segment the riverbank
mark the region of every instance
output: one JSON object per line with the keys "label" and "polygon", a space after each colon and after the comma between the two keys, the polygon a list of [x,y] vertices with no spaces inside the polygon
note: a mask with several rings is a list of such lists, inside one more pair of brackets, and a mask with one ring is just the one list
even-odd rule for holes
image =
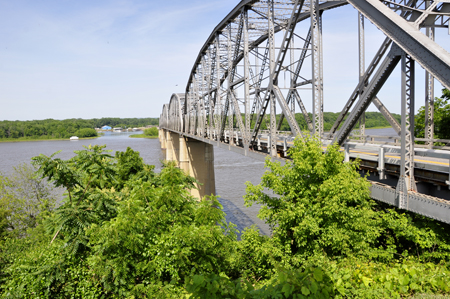
{"label": "riverbank", "polygon": [[[27,138],[22,137],[18,138],[12,138],[0,139],[0,142],[19,142],[38,141],[62,141],[62,140],[66,141],[70,141],[70,139],[68,138],[50,138],[46,139],[42,138]],[[101,137],[100,134],[99,136],[93,137],[86,137],[80,138],[77,140],[84,140],[95,139]]]}

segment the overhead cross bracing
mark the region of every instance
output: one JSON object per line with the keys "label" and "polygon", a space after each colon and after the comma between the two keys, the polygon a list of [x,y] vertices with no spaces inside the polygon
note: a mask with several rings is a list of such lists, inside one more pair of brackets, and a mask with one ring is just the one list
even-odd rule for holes
{"label": "overhead cross bracing", "polygon": [[[407,210],[423,188],[422,183],[432,184],[437,189],[449,189],[448,166],[443,177],[433,172],[442,172],[415,160],[418,147],[424,147],[434,155],[435,141],[433,130],[434,85],[436,80],[445,87],[450,87],[450,55],[435,39],[437,29],[449,34],[450,1],[395,0],[391,1],[367,0],[326,1],[312,0],[279,0],[256,1],[243,0],[217,25],[201,49],[194,64],[183,95],[174,95],[169,106],[164,108],[160,127],[204,141],[227,147],[250,156],[262,153],[274,157],[285,157],[290,138],[314,134],[320,137],[324,145],[336,142],[343,147],[356,140],[368,148],[383,143],[388,147],[389,140],[365,136],[365,110],[373,103],[399,135],[398,140],[390,144],[390,151],[398,150],[400,157],[398,165],[391,161],[397,170],[389,172],[388,176],[396,176],[398,183],[392,184],[395,204]],[[323,28],[322,20],[335,12],[337,7],[351,4],[356,10],[355,25],[358,29],[359,74],[355,74],[357,84],[348,96],[339,117],[329,131],[324,128],[323,111],[328,99],[324,92]],[[401,92],[398,102],[402,109],[402,119],[401,124],[393,117],[379,94],[388,79],[398,72],[402,73]],[[414,143],[414,104],[416,99],[424,99],[420,104],[426,106],[426,138],[420,146]],[[370,22],[387,36],[372,58],[365,51],[365,24]],[[426,71],[425,96],[419,96],[414,93],[416,83],[415,74],[421,67]],[[377,150],[377,165],[367,162],[366,168],[384,176],[385,157]],[[449,215],[443,218],[426,212],[421,213],[450,223],[450,206],[445,206]],[[283,119],[287,121],[291,131],[284,133],[279,133]],[[431,173],[417,175],[417,168],[419,164]],[[296,113],[303,117],[302,126],[296,118]],[[349,152],[349,157],[359,155]]]}

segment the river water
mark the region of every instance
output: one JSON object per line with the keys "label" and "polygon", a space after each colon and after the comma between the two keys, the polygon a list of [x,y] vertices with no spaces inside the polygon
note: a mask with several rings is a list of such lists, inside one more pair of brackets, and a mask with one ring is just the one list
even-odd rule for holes
{"label": "river water", "polygon": [[[145,163],[155,165],[155,170],[159,172],[161,168],[160,161],[164,159],[158,139],[129,138],[129,135],[137,133],[120,133],[106,132],[105,135],[96,139],[71,141],[67,140],[38,141],[22,142],[6,142],[0,143],[0,172],[7,175],[13,171],[13,167],[22,163],[30,163],[32,157],[43,154],[48,156],[61,149],[63,151],[56,156],[62,159],[68,159],[74,156],[74,151],[82,149],[90,144],[106,145],[106,149],[113,150],[112,155],[116,151],[125,151],[127,147],[139,152]],[[215,156],[216,193],[220,196],[219,200],[224,207],[224,211],[227,215],[227,221],[237,225],[238,230],[242,231],[246,227],[255,223],[263,234],[270,234],[269,226],[256,217],[260,207],[254,206],[248,208],[244,206],[244,202],[242,197],[245,193],[245,182],[249,181],[257,185],[264,171],[264,163],[214,146]]]}
{"label": "river water", "polygon": [[[17,142],[0,143],[0,172],[7,175],[13,171],[13,167],[21,163],[29,163],[31,158],[40,154],[49,155],[59,150],[63,150],[57,157],[64,159],[68,159],[74,156],[74,151],[82,149],[90,144],[106,145],[106,149],[117,151],[125,151],[127,147],[131,147],[134,151],[139,151],[145,163],[157,166],[155,170],[160,172],[161,166],[160,161],[164,159],[158,139],[128,138],[131,133],[120,133],[106,132],[105,135],[96,139],[72,141],[68,140]],[[259,206],[245,207],[243,199],[245,192],[245,182],[249,181],[254,184],[258,184],[264,171],[264,163],[214,146],[214,155],[216,186],[216,191],[227,215],[227,221],[234,223],[240,231],[253,224],[257,225],[263,234],[270,235],[270,229],[264,222],[257,218]],[[366,135],[395,136],[395,131],[391,128],[385,129],[366,129]]]}

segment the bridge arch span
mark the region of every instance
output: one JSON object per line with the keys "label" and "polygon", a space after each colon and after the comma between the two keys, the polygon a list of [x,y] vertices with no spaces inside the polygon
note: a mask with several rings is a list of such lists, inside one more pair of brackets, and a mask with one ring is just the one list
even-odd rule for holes
{"label": "bridge arch span", "polygon": [[183,116],[183,111],[184,101],[185,99],[184,94],[177,93],[173,93],[171,97],[169,104],[168,111],[167,125],[166,126],[171,129],[177,131],[182,131],[183,127],[183,121],[184,123]]}
{"label": "bridge arch span", "polygon": [[[417,191],[425,190],[421,185],[431,183],[440,191],[441,186],[447,190],[450,183],[448,164],[437,172],[444,173],[443,179],[424,178],[422,165],[416,164],[415,155],[431,155],[440,159],[447,154],[434,151],[437,140],[434,135],[434,84],[439,81],[444,87],[450,88],[450,54],[436,40],[437,32],[449,34],[450,2],[446,0],[242,0],[214,29],[200,50],[188,78],[184,95],[172,95],[169,106],[164,105],[159,127],[184,136],[210,144],[215,144],[256,157],[261,153],[275,158],[285,157],[292,137],[315,133],[325,145],[336,142],[346,148],[348,159],[350,143],[360,142],[362,147],[373,147],[377,153],[370,165],[383,181],[389,176],[385,170],[387,164],[395,165],[395,182],[392,189],[381,189],[379,198],[391,198],[387,202],[412,210],[418,208],[410,201],[425,202],[429,199],[415,198]],[[325,132],[323,110],[327,100],[324,96],[324,75],[322,20],[346,4],[355,8],[355,26],[358,30],[358,57],[337,57],[336,59],[358,59],[359,71],[354,77],[355,85],[333,125]],[[365,110],[373,103],[398,134],[398,140],[387,151],[398,153],[399,161],[393,161],[385,158],[383,145],[387,143],[365,135]],[[414,133],[414,117],[415,107],[416,61],[425,71],[425,95],[421,96],[426,108],[425,134],[424,145],[416,145]],[[397,101],[401,107],[402,119],[399,124],[378,96],[385,83],[397,69],[401,74],[401,95]],[[368,19],[386,36],[373,57],[366,57],[365,44],[365,23]],[[450,205],[444,203],[445,216],[437,209],[429,213],[421,207],[419,212],[440,219],[444,217],[450,223]],[[289,132],[280,133],[283,123],[287,123]],[[420,170],[420,175],[415,176],[415,171]],[[379,185],[374,185],[373,189],[378,190]],[[428,169],[437,169],[430,166],[424,166]]]}

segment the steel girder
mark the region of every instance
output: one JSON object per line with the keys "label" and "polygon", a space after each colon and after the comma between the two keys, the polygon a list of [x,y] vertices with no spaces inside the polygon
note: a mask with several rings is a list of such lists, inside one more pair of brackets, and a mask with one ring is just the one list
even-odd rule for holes
{"label": "steel girder", "polygon": [[[428,9],[424,11],[418,19],[412,24],[397,14],[381,2],[377,0],[367,0],[363,1],[357,0],[347,0],[351,4],[382,31],[401,48],[424,68],[443,84],[446,88],[450,88],[450,54],[438,44],[431,40],[419,30],[419,26],[424,22],[429,13]],[[436,1],[433,3],[437,4],[445,1]]]}
{"label": "steel girder", "polygon": [[333,142],[336,142],[341,145],[346,139],[357,122],[375,97],[378,92],[382,87],[396,66],[400,59],[401,51],[394,43],[391,49],[375,74],[373,78],[365,89],[363,93],[350,114],[345,121],[342,127],[334,137]]}
{"label": "steel girder", "polygon": [[404,52],[401,55],[402,87],[402,121],[401,138],[402,136],[401,147],[401,157],[400,176],[397,187],[397,191],[399,198],[399,208],[408,209],[408,191],[417,191],[414,176],[414,134],[413,130],[414,126],[414,87],[415,65],[414,60]]}

